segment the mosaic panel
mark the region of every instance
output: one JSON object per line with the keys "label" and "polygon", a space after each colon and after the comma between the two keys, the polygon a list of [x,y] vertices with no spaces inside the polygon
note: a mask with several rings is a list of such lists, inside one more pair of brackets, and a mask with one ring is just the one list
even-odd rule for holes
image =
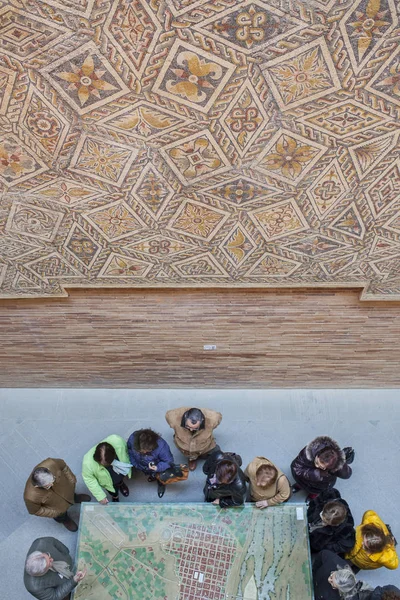
{"label": "mosaic panel", "polygon": [[400,4],[394,0],[355,0],[351,2],[287,0],[101,0],[40,0],[31,3],[2,2],[0,10],[0,298],[64,296],[70,287],[346,287],[360,287],[362,299],[400,300]]}

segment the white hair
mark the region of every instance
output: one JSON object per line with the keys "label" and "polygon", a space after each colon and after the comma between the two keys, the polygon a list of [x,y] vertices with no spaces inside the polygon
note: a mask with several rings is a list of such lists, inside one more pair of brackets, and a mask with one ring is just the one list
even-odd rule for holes
{"label": "white hair", "polygon": [[357,583],[356,578],[350,566],[341,568],[334,572],[334,579],[341,597],[345,599],[351,597],[352,594]]}
{"label": "white hair", "polygon": [[32,476],[32,481],[35,486],[40,487],[44,487],[53,484],[55,479],[53,474],[47,469],[42,467],[39,467],[33,471]]}
{"label": "white hair", "polygon": [[27,558],[25,564],[25,570],[28,575],[35,576],[42,576],[47,572],[48,568],[48,563],[45,556],[42,552],[38,551],[33,551]]}

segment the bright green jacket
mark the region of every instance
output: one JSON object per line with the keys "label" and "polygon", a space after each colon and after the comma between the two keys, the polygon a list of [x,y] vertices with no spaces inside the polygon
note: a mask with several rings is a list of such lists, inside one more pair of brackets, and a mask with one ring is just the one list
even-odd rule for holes
{"label": "bright green jacket", "polygon": [[[96,499],[100,501],[107,497],[102,487],[110,492],[115,493],[115,491],[111,476],[107,469],[95,461],[93,457],[97,444],[87,452],[84,456],[82,464],[82,476],[89,490]],[[110,444],[115,450],[119,461],[128,463],[130,462],[127,447],[127,443],[121,436],[113,434],[101,441]],[[131,478],[131,469],[127,477]]]}

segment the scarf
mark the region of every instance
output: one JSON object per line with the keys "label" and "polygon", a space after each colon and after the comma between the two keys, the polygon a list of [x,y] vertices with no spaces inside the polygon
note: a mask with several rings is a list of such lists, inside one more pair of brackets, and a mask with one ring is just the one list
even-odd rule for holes
{"label": "scarf", "polygon": [[50,568],[50,570],[57,573],[63,577],[67,579],[71,579],[74,575],[74,574],[70,569],[70,567],[66,561],[53,561],[52,565]]}
{"label": "scarf", "polygon": [[130,469],[133,465],[129,463],[122,462],[116,459],[111,463],[114,472],[125,476],[128,475]]}

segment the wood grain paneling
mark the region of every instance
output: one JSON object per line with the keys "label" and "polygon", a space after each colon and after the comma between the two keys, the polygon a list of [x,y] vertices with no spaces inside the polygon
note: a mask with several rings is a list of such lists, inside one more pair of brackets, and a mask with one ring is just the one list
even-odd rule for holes
{"label": "wood grain paneling", "polygon": [[[0,387],[182,387],[395,387],[400,385],[400,312],[398,303],[359,303],[359,291],[283,290],[278,291],[206,290],[71,290],[68,299],[8,300],[0,302]],[[217,344],[217,351],[203,351],[203,344]]]}

